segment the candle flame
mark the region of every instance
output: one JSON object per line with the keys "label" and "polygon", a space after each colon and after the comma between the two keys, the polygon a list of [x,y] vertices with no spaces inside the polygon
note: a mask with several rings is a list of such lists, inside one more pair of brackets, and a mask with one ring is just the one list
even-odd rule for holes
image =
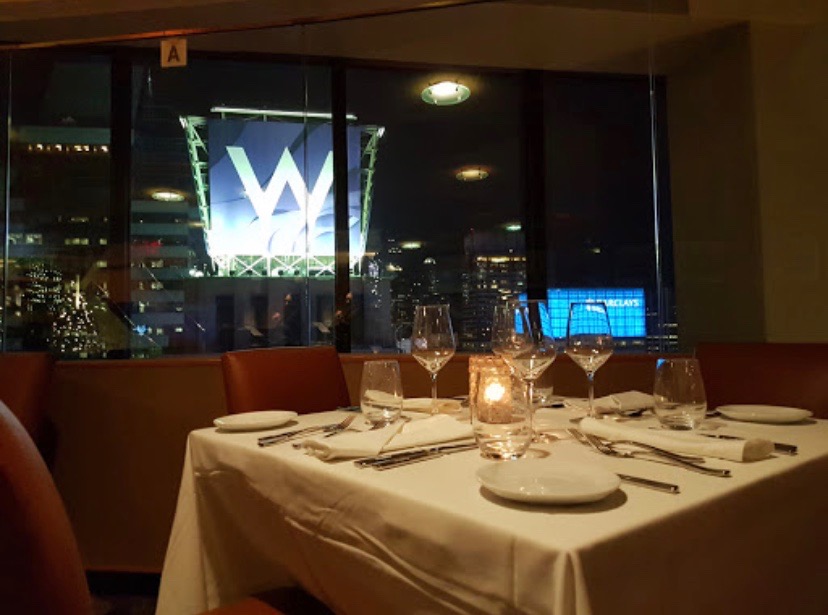
{"label": "candle flame", "polygon": [[494,382],[487,385],[484,391],[484,397],[485,401],[491,403],[500,401],[503,399],[506,389],[503,385],[497,382]]}

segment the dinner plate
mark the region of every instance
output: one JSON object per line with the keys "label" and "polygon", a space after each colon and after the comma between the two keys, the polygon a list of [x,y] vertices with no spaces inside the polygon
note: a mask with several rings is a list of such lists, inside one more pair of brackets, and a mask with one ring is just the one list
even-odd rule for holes
{"label": "dinner plate", "polygon": [[727,405],[716,408],[723,416],[730,419],[751,422],[782,424],[799,422],[812,416],[812,412],[802,409],[789,407],[762,405]]}
{"label": "dinner plate", "polygon": [[621,480],[617,475],[599,466],[581,463],[562,462],[546,459],[523,459],[493,463],[478,469],[477,474],[478,481],[488,490],[501,497],[521,502],[536,503],[572,504],[594,502],[606,497],[618,489]]}
{"label": "dinner plate", "polygon": [[251,431],[278,427],[287,423],[297,417],[297,413],[293,411],[273,410],[262,411],[233,414],[214,419],[214,425],[224,431]]}

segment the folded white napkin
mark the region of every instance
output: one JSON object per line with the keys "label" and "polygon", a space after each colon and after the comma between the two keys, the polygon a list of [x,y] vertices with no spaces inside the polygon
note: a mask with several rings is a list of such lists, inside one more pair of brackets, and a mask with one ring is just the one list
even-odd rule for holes
{"label": "folded white napkin", "polygon": [[[626,391],[594,399],[594,407],[598,413],[603,413],[626,412],[654,407],[654,396],[637,391]],[[565,406],[580,410],[588,411],[589,407],[588,399],[570,398],[564,400]]]}
{"label": "folded white napkin", "polygon": [[474,437],[470,423],[458,421],[447,415],[441,414],[404,423],[400,421],[380,429],[361,432],[347,432],[327,438],[317,436],[304,440],[303,445],[308,453],[325,460],[340,458],[347,458],[375,456],[382,452],[418,446],[424,446]]}
{"label": "folded white napkin", "polygon": [[654,430],[622,424],[614,421],[586,417],[580,421],[580,427],[583,432],[613,441],[624,440],[631,440],[665,449],[672,452],[707,457],[713,457],[735,461],[756,461],[770,456],[774,449],[772,441],[756,438],[741,440],[721,440],[708,438],[693,433],[662,430]]}
{"label": "folded white napkin", "polygon": [[[431,413],[432,407],[432,400],[429,396],[428,398],[406,398],[402,400],[402,406],[403,410],[415,412]],[[375,390],[368,390],[363,394],[367,397],[379,403],[385,403],[391,406],[399,403],[400,399],[386,392]],[[437,398],[437,409],[438,413],[451,413],[460,411],[461,407],[461,402],[455,399]]]}
{"label": "folded white napkin", "polygon": [[[430,413],[432,408],[432,398],[406,398],[403,402],[403,409],[407,411]],[[461,407],[461,400],[442,398],[437,398],[437,407],[438,413],[443,413],[448,414],[460,411]]]}

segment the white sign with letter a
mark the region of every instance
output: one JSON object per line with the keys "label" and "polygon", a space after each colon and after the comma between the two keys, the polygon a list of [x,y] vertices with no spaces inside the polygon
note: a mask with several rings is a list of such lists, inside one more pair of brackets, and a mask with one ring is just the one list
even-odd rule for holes
{"label": "white sign with letter a", "polygon": [[170,67],[184,67],[187,63],[187,42],[185,38],[174,38],[161,40],[161,67],[165,68]]}

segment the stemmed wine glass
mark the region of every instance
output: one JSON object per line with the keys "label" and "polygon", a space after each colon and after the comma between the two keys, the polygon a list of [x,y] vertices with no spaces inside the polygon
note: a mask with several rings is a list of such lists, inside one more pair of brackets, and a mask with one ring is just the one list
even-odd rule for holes
{"label": "stemmed wine glass", "polygon": [[426,305],[416,306],[411,340],[412,344],[412,356],[430,373],[432,389],[432,414],[436,414],[438,410],[437,397],[437,374],[455,353],[456,343],[449,312],[449,305],[445,304],[438,305]]}
{"label": "stemmed wine glass", "polygon": [[533,300],[519,301],[511,300],[506,303],[495,307],[492,329],[492,351],[503,358],[517,377],[525,384],[526,402],[531,416],[534,439],[539,441],[540,435],[535,431],[534,420],[534,383],[556,358],[557,352],[546,300]]}
{"label": "stemmed wine glass", "polygon": [[613,352],[613,340],[606,305],[602,302],[579,302],[570,304],[567,332],[566,353],[586,372],[589,386],[589,409],[588,416],[596,417],[594,406],[594,374],[609,358]]}

